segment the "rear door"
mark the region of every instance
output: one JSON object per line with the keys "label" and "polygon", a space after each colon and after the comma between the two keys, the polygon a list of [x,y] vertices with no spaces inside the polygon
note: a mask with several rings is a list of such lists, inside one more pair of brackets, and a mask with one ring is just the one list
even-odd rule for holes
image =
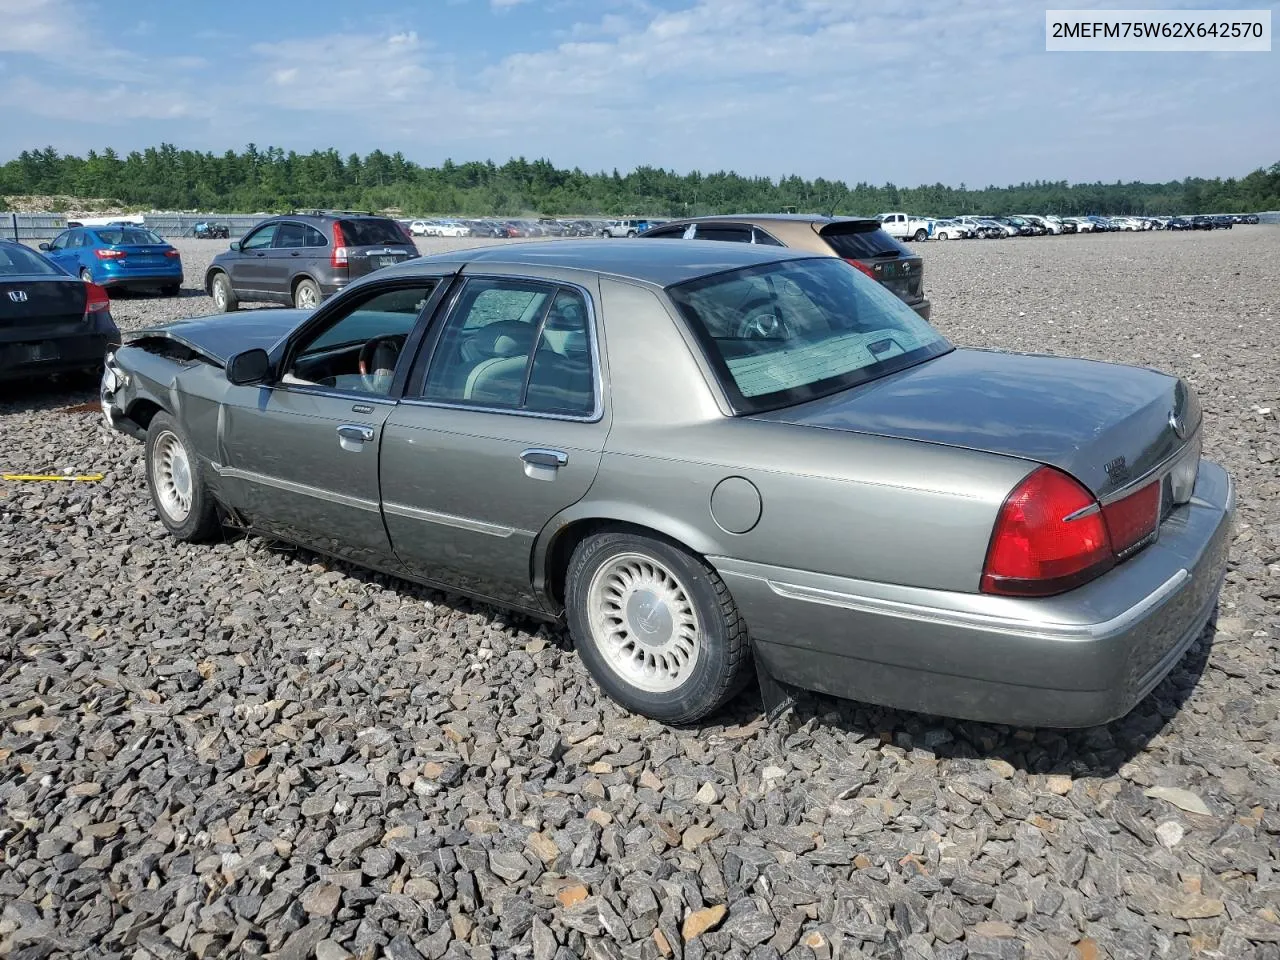
{"label": "rear door", "polygon": [[388,218],[372,217],[361,217],[341,220],[338,224],[347,253],[350,280],[354,280],[374,271],[419,256],[416,247],[407,240],[396,223]]}
{"label": "rear door", "polygon": [[411,377],[406,397],[385,422],[382,449],[383,514],[397,555],[412,574],[501,601],[532,607],[541,605],[531,586],[531,557],[536,537],[553,516],[585,495],[595,478],[608,428],[593,307],[597,289],[514,278],[469,277]]}
{"label": "rear door", "polygon": [[277,222],[271,222],[260,227],[245,237],[241,244],[238,256],[227,259],[226,265],[236,292],[263,293],[267,291],[268,278],[270,270],[268,261],[278,226]]}
{"label": "rear door", "polygon": [[291,281],[295,274],[304,270],[307,259],[314,252],[308,248],[308,232],[316,232],[301,222],[286,221],[279,224],[275,232],[272,247],[268,253],[263,282],[267,291],[282,299],[292,297]]}

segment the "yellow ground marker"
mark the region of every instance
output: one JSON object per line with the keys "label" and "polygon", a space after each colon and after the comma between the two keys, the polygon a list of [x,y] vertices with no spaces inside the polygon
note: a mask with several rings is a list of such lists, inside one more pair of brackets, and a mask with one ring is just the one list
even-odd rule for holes
{"label": "yellow ground marker", "polygon": [[17,482],[32,481],[56,481],[93,482],[103,480],[105,475],[101,474],[71,475],[37,474],[0,474],[0,480]]}

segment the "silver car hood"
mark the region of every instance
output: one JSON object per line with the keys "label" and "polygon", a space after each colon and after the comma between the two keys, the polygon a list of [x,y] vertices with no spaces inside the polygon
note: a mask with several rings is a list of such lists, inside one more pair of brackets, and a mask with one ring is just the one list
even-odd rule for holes
{"label": "silver car hood", "polygon": [[1182,380],[1153,370],[1079,359],[960,349],[873,382],[821,399],[763,414],[760,418],[812,427],[921,441],[996,453],[1054,466],[1074,476],[1101,497],[1137,478],[1179,450],[1200,423],[1200,408],[1193,392]]}
{"label": "silver car hood", "polygon": [[283,309],[255,309],[179,320],[125,334],[125,342],[154,337],[173,339],[223,365],[234,354],[253,348],[269,350],[312,314],[311,310]]}

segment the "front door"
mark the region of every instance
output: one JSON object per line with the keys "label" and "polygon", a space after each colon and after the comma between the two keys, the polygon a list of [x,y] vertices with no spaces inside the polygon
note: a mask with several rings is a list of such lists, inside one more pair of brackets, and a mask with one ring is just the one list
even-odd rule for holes
{"label": "front door", "polygon": [[269,257],[278,224],[268,223],[248,235],[241,243],[239,255],[227,260],[227,269],[231,276],[233,286],[237,293],[255,293],[260,294],[269,292],[269,278],[270,270]]}
{"label": "front door", "polygon": [[219,470],[229,497],[257,529],[371,566],[395,566],[381,512],[379,486],[379,448],[388,416],[396,406],[390,395],[399,364],[408,362],[404,344],[433,300],[437,280],[417,278],[373,286],[324,312],[290,346],[282,362],[283,373],[274,385],[231,387],[226,394],[220,430],[223,464]]}
{"label": "front door", "polygon": [[397,555],[411,574],[494,599],[536,608],[540,604],[532,588],[530,564],[535,538],[553,516],[583,497],[594,481],[608,429],[589,293],[582,288],[515,279],[470,278],[410,381],[410,390],[384,423],[381,461],[384,517]]}

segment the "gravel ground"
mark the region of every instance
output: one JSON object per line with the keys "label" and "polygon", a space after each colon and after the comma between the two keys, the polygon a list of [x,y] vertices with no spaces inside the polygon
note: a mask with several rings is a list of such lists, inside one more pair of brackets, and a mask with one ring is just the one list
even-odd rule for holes
{"label": "gravel ground", "polygon": [[[1258,226],[1219,232],[931,243],[922,247],[937,325],[960,344],[1080,355],[1159,367],[1193,379],[1207,414],[1206,454],[1227,466],[1240,486],[1232,564],[1215,625],[1155,693],[1122,721],[1082,732],[1028,731],[958,722],[809,696],[777,724],[763,724],[757,695],[748,691],[715,723],[682,731],[626,715],[596,692],[560,631],[254,538],[195,548],[166,539],[146,497],[139,445],[104,429],[90,390],[53,383],[0,397],[0,468],[104,472],[102,483],[0,486],[0,955],[170,958],[219,956],[453,958],[920,958],[1280,957],[1280,673],[1280,487],[1275,413],[1280,411],[1280,229]],[[113,307],[123,328],[212,308],[202,292],[175,299],[122,297]],[[189,278],[222,243],[183,243]]]}

